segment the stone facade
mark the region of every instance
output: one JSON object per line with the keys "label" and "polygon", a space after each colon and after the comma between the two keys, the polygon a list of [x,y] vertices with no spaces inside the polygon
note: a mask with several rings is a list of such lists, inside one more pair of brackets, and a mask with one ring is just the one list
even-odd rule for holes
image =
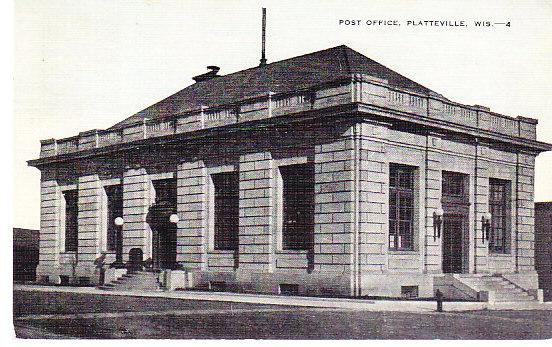
{"label": "stone facade", "polygon": [[[535,289],[533,184],[535,155],[551,147],[536,140],[535,120],[498,115],[483,107],[458,104],[434,93],[424,94],[392,85],[389,81],[364,74],[355,74],[293,93],[268,93],[225,106],[203,107],[166,118],[138,121],[120,129],[90,131],[69,139],[43,141],[40,158],[29,163],[42,171],[41,200],[40,261],[37,271],[37,280],[59,282],[66,275],[70,282],[85,281],[99,283],[115,258],[114,251],[106,248],[107,216],[104,186],[120,184],[123,189],[122,259],[127,264],[132,249],[140,249],[145,260],[156,255],[147,213],[157,200],[153,181],[174,178],[177,187],[176,268],[187,273],[186,287],[208,288],[218,285],[230,290],[249,292],[277,293],[291,285],[298,294],[344,296],[400,296],[414,286],[419,297],[434,296],[434,279],[443,275],[443,236],[436,237],[435,212],[442,207],[443,172],[461,173],[466,177],[466,217],[462,232],[462,272],[466,274],[502,274],[528,289]],[[313,243],[311,249],[291,250],[282,246],[282,218],[283,208],[281,166],[306,163],[314,166],[314,207]],[[212,174],[234,172],[239,174],[239,226],[238,247],[234,250],[214,249],[214,192]],[[390,246],[390,166],[400,164],[413,168],[412,247],[407,250],[393,250]],[[489,210],[489,179],[500,179],[511,184],[508,229],[509,251],[501,253],[489,252],[489,241],[485,240],[482,221]],[[63,190],[78,189],[78,249],[73,253],[64,251],[64,215]]]}
{"label": "stone facade", "polygon": [[552,220],[552,202],[537,202],[535,205],[535,253],[536,269],[539,275],[539,288],[543,288],[545,300],[552,301],[552,231],[550,227]]}

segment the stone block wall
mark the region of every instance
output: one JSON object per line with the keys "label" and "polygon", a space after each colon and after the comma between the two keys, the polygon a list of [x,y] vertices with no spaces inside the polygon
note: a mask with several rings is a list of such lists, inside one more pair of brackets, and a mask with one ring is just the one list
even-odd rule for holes
{"label": "stone block wall", "polygon": [[207,222],[207,175],[204,162],[200,160],[196,161],[179,163],[177,170],[177,187],[178,193],[177,209],[180,221],[178,222],[177,237],[177,261],[183,264],[186,268],[199,269],[206,269],[207,265],[207,238],[206,234]]}
{"label": "stone block wall", "polygon": [[441,240],[435,237],[434,212],[441,207],[442,185],[442,177],[441,164],[443,159],[440,151],[442,142],[440,137],[433,134],[426,135],[425,162],[425,181],[426,189],[424,194],[426,207],[425,214],[425,235],[424,239],[425,247],[424,271],[428,273],[440,273],[442,268],[442,251]]}
{"label": "stone block wall", "polygon": [[[37,280],[42,280],[43,277],[57,274],[59,270],[59,263],[61,236],[61,230],[60,226],[62,198],[61,190],[56,180],[42,179],[41,184],[40,196],[41,202],[41,213],[39,239],[39,264],[36,272],[37,276]],[[53,278],[48,280],[53,281]]]}
{"label": "stone block wall", "polygon": [[[533,194],[534,156],[527,154],[513,155],[479,145],[476,159],[475,146],[456,142],[438,134],[411,134],[394,129],[387,124],[365,121],[354,124],[338,125],[340,130],[317,129],[313,134],[290,132],[282,142],[253,137],[251,146],[232,141],[230,150],[208,149],[188,152],[184,155],[172,154],[179,162],[176,169],[178,226],[177,231],[177,262],[196,274],[195,283],[207,287],[210,281],[228,281],[236,290],[277,292],[280,283],[299,284],[301,293],[343,295],[399,295],[402,285],[417,285],[425,296],[432,293],[433,275],[442,273],[442,240],[433,238],[433,213],[441,204],[442,170],[459,171],[469,176],[472,209],[470,213],[470,271],[489,272],[488,243],[481,243],[481,216],[488,211],[488,177],[512,180],[513,199],[518,198],[512,209],[517,215],[512,224],[512,247],[518,249],[509,257],[494,257],[492,268],[511,272],[516,261],[521,272],[534,271]],[[78,256],[60,255],[63,229],[62,196],[59,180],[44,178],[41,187],[41,244],[39,273],[53,276],[69,274],[70,264],[78,261],[75,276],[95,276],[94,263],[102,254],[103,210],[102,181],[95,172],[87,172],[78,177],[79,203],[79,241]],[[306,251],[285,251],[281,249],[281,226],[278,221],[280,185],[278,178],[278,166],[296,163],[298,157],[303,162],[313,162],[315,171],[314,252],[313,257]],[[146,217],[155,195],[152,182],[158,172],[174,171],[174,167],[163,162],[121,169],[123,190],[123,260],[127,262],[130,249],[136,247],[143,249],[145,260],[151,255],[150,230]],[[239,248],[237,254],[231,251],[214,251],[211,246],[210,203],[210,174],[218,157],[239,172]],[[389,252],[388,228],[389,164],[393,162],[417,167],[415,249],[407,252]],[[147,165],[159,164],[153,172]],[[119,179],[114,175],[102,179]]]}
{"label": "stone block wall", "polygon": [[355,273],[352,268],[354,261],[355,218],[354,207],[355,196],[354,191],[355,187],[354,142],[351,128],[343,137],[327,143],[316,145],[314,157],[315,171],[315,205],[314,254],[314,273],[327,274],[334,276],[344,275],[349,277],[349,285],[352,291],[355,286]]}
{"label": "stone block wall", "polygon": [[141,248],[143,251],[143,256],[144,260],[148,259],[151,255],[151,251],[149,242],[151,231],[150,227],[146,222],[147,213],[152,203],[153,187],[148,174],[145,168],[133,168],[125,171],[123,175],[123,217],[124,221],[123,228],[123,261],[128,261],[129,257],[129,251],[133,248]]}
{"label": "stone block wall", "polygon": [[534,216],[534,174],[535,156],[530,154],[521,153],[517,155],[517,182],[516,186],[517,200],[517,218],[516,222],[517,232],[517,270],[520,272],[534,272],[535,268],[534,241],[535,241],[534,228],[535,223]]}
{"label": "stone block wall", "polygon": [[89,175],[79,177],[78,182],[78,244],[76,277],[90,277],[94,275],[96,259],[101,255],[100,243],[102,231],[102,200],[101,202],[103,188],[99,179],[98,175]]}
{"label": "stone block wall", "polygon": [[489,172],[488,151],[488,147],[484,145],[478,144],[476,148],[477,153],[475,163],[475,178],[474,182],[475,186],[475,237],[471,241],[474,245],[475,257],[474,272],[487,272],[489,269],[488,263],[489,251],[489,241],[483,241],[483,227],[482,218],[489,210],[489,182],[490,176]]}
{"label": "stone block wall", "polygon": [[239,271],[249,271],[272,272],[275,266],[273,236],[274,187],[273,167],[274,163],[270,152],[247,153],[239,156],[239,206]]}
{"label": "stone block wall", "polygon": [[386,272],[389,264],[387,248],[388,248],[388,187],[389,183],[388,174],[389,159],[387,158],[386,141],[388,137],[388,129],[386,124],[366,123],[361,126],[362,133],[359,165],[360,163],[360,179],[359,183],[360,205],[360,274],[376,274]]}

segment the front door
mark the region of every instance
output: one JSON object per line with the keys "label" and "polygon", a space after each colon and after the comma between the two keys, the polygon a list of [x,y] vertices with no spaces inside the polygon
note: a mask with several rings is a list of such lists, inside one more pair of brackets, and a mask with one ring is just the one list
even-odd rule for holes
{"label": "front door", "polygon": [[174,269],[176,266],[177,242],[177,224],[169,222],[171,214],[176,213],[177,199],[176,180],[172,178],[168,179],[155,180],[152,182],[155,192],[155,202],[149,209],[147,220],[152,230],[152,267],[157,270],[162,269]]}
{"label": "front door", "polygon": [[176,263],[176,240],[177,228],[176,224],[170,222],[170,215],[175,212],[174,206],[169,202],[162,201],[151,206],[146,219],[152,231],[152,266],[154,270],[165,269],[171,269],[175,267]]}
{"label": "front door", "polygon": [[463,264],[465,252],[464,241],[464,236],[466,232],[467,220],[467,216],[457,215],[445,214],[443,218],[443,237],[442,241],[443,249],[443,258],[442,265],[444,273],[460,273],[464,272],[464,268]]}
{"label": "front door", "polygon": [[163,221],[152,225],[151,224],[153,235],[153,260],[153,269],[171,269],[175,266],[176,260],[176,225],[167,221]]}

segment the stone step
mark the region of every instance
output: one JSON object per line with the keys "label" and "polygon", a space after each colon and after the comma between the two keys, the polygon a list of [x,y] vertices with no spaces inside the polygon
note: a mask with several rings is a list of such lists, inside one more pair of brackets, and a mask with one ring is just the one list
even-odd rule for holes
{"label": "stone step", "polygon": [[495,299],[496,302],[533,302],[537,300],[534,297],[530,296],[526,296],[508,295],[504,295],[500,296],[496,296]]}
{"label": "stone step", "polygon": [[504,279],[500,278],[490,278],[482,277],[480,280],[487,283],[492,282],[505,282]]}
{"label": "stone step", "polygon": [[118,291],[123,290],[146,291],[160,291],[160,285],[158,281],[158,274],[153,272],[143,271],[139,271],[131,273],[125,274],[116,280],[99,287],[100,289],[105,290],[109,290]]}
{"label": "stone step", "polygon": [[462,275],[458,277],[461,282],[478,292],[485,291],[494,293],[495,301],[498,302],[533,302],[537,300],[534,297],[504,278],[499,276],[477,275]]}
{"label": "stone step", "polygon": [[514,289],[504,289],[492,290],[496,293],[503,294],[511,294],[516,295],[514,294],[523,295],[528,295],[526,292],[518,288]]}
{"label": "stone step", "polygon": [[502,285],[489,285],[479,284],[475,284],[471,287],[477,290],[514,290],[512,291],[518,290],[523,291],[523,290],[513,285],[508,284]]}

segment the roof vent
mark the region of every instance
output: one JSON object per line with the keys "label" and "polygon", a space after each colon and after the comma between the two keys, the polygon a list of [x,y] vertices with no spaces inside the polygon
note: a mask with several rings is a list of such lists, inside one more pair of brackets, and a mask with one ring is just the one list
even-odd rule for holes
{"label": "roof vent", "polygon": [[207,66],[207,69],[211,70],[206,73],[193,77],[193,80],[197,82],[200,82],[212,79],[216,77],[221,77],[218,75],[217,74],[220,69],[220,67],[216,66]]}

